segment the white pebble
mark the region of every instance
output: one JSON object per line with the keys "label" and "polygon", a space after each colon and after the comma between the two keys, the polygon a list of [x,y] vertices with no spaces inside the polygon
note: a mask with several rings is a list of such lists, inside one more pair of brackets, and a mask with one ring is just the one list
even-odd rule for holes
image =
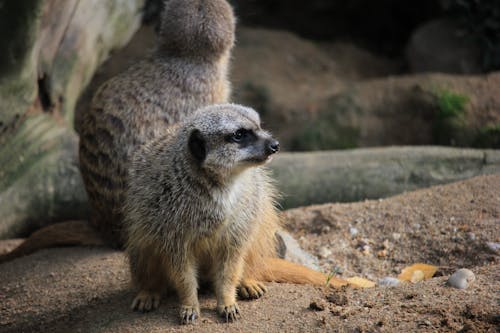
{"label": "white pebble", "polygon": [[489,247],[492,251],[496,251],[500,250],[500,243],[496,242],[487,242],[487,243],[488,249]]}
{"label": "white pebble", "polygon": [[321,247],[319,250],[319,256],[324,259],[328,258],[332,253],[332,252],[329,248],[325,247]]}
{"label": "white pebble", "polygon": [[349,230],[349,231],[352,237],[353,235],[353,237],[356,236],[358,233],[358,229],[354,227],[350,227]]}
{"label": "white pebble", "polygon": [[401,281],[399,279],[392,277],[385,277],[381,279],[380,279],[378,283],[380,286],[393,287],[394,287],[400,284]]}
{"label": "white pebble", "polygon": [[475,276],[473,272],[467,269],[463,268],[458,270],[450,276],[448,280],[447,279],[447,284],[452,287],[460,289],[464,289],[468,287],[468,285],[474,281],[475,280]]}

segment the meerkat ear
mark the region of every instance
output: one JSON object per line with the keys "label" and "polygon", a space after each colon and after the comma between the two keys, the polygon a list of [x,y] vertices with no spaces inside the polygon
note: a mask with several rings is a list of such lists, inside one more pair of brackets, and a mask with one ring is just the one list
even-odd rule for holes
{"label": "meerkat ear", "polygon": [[206,156],[206,145],[205,141],[203,137],[198,129],[194,129],[191,133],[189,138],[188,145],[190,151],[194,157],[199,163],[203,162]]}

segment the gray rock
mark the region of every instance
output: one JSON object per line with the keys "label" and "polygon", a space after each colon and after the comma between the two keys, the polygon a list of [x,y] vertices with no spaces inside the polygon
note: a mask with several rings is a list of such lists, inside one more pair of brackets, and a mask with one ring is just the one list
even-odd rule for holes
{"label": "gray rock", "polygon": [[280,192],[284,194],[281,204],[285,208],[332,202],[349,202],[386,197],[408,191],[440,184],[444,184],[480,175],[500,172],[500,151],[422,146],[423,147],[394,147],[298,153],[280,153],[270,164]]}
{"label": "gray rock", "polygon": [[385,277],[381,279],[380,279],[378,283],[379,286],[389,287],[393,287],[397,286],[402,282],[398,279],[393,277]]}
{"label": "gray rock", "polygon": [[468,74],[481,72],[481,55],[476,41],[463,33],[456,21],[445,19],[439,19],[425,23],[415,31],[410,40],[407,50],[407,57],[410,68],[413,72],[429,72],[452,73]]}
{"label": "gray rock", "polygon": [[280,246],[280,253],[283,258],[292,262],[300,264],[315,270],[319,270],[319,263],[318,258],[302,249],[297,241],[292,237],[294,236],[283,230],[279,230],[276,234],[279,240]]}
{"label": "gray rock", "polygon": [[463,268],[456,271],[456,272],[451,275],[447,281],[447,285],[448,285],[454,288],[461,289],[466,289],[470,283],[471,283],[475,280],[475,276],[473,272],[467,269]]}
{"label": "gray rock", "polygon": [[500,250],[500,243],[498,242],[487,242],[487,244],[488,248],[492,250],[492,251],[496,251]]}

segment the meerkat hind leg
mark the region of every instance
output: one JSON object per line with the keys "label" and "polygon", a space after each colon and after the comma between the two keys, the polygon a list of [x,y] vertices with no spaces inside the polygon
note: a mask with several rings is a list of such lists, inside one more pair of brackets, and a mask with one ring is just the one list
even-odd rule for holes
{"label": "meerkat hind leg", "polygon": [[239,285],[237,289],[239,297],[242,299],[257,299],[263,296],[267,291],[267,289],[263,282],[258,281],[251,278],[243,278]]}

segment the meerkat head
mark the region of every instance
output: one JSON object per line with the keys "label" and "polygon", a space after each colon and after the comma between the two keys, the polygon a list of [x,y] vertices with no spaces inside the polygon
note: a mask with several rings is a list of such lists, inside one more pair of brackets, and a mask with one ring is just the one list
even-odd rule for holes
{"label": "meerkat head", "polygon": [[159,34],[159,50],[173,56],[186,57],[219,57],[232,48],[234,42],[235,20],[231,6],[224,0],[166,0],[164,9],[161,15],[160,29]]}
{"label": "meerkat head", "polygon": [[214,176],[229,177],[236,175],[246,169],[264,164],[270,161],[272,155],[279,151],[279,142],[260,126],[260,118],[257,112],[250,108],[233,104],[222,104],[205,107],[199,110],[185,121],[184,128],[188,138],[186,147],[194,163]]}

